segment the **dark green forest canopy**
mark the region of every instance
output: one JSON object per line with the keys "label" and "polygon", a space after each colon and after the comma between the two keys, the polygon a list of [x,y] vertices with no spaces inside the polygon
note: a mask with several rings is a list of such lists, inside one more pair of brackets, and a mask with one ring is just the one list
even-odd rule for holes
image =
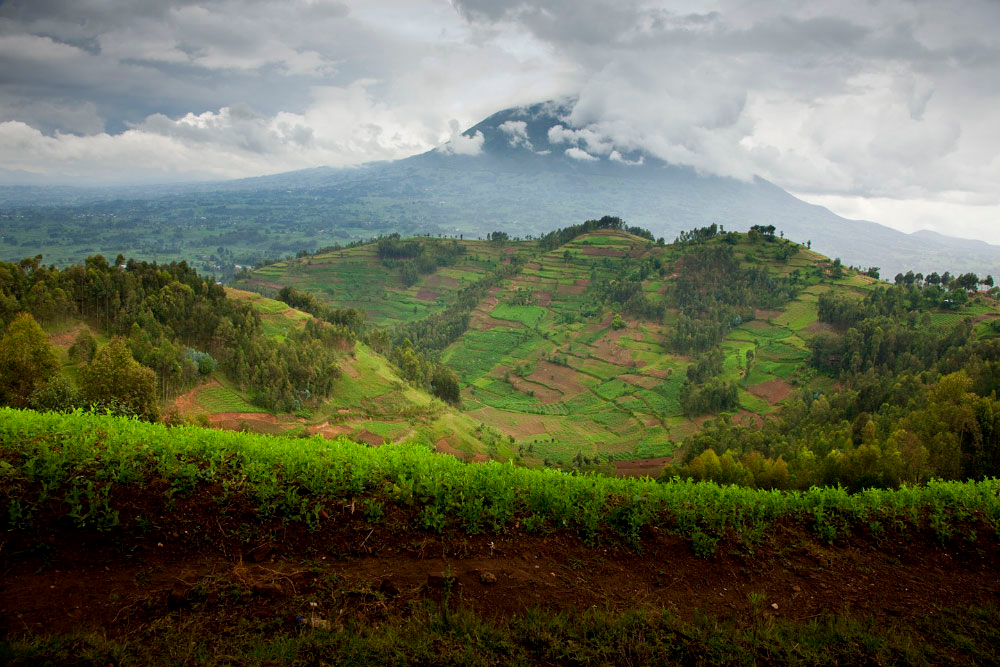
{"label": "dark green forest canopy", "polygon": [[969,298],[965,286],[956,280],[944,289],[936,282],[878,286],[861,299],[823,293],[818,300],[820,321],[829,324],[833,331],[812,337],[810,364],[818,371],[836,377],[839,391],[819,392],[803,389],[788,401],[782,411],[759,428],[737,426],[722,418],[686,441],[685,464],[670,466],[665,474],[769,487],[804,488],[816,484],[842,484],[852,489],[922,483],[933,477],[948,479],[979,479],[1000,474],[1000,338],[994,325],[977,335],[974,317],[947,327],[934,326],[931,312],[950,309]]}
{"label": "dark green forest canopy", "polygon": [[99,255],[63,270],[42,265],[39,257],[15,263],[0,263],[0,325],[6,326],[20,312],[29,312],[42,324],[80,318],[107,334],[127,338],[129,351],[138,362],[156,371],[162,399],[194,384],[217,363],[234,382],[246,389],[257,403],[269,409],[294,410],[310,395],[326,395],[337,376],[337,341],[353,338],[351,329],[343,325],[319,326],[312,323],[279,343],[262,335],[260,317],[250,305],[227,298],[221,284],[201,277],[184,262],[164,264],[119,260],[111,264]]}

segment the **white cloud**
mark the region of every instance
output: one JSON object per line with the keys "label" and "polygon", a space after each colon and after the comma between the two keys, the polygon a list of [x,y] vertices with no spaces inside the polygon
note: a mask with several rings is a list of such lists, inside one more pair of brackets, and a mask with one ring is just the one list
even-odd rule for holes
{"label": "white cloud", "polygon": [[587,152],[576,147],[572,147],[565,150],[565,155],[571,158],[582,161],[597,161],[599,158],[588,153]]}
{"label": "white cloud", "polygon": [[0,3],[0,168],[18,168],[60,179],[107,180],[246,176],[324,164],[343,165],[403,157],[452,140],[451,151],[478,152],[483,143],[450,130],[447,118],[465,127],[502,108],[573,94],[578,101],[549,140],[593,157],[626,156],[637,150],[705,172],[746,179],[758,174],[786,188],[822,197],[873,202],[870,212],[897,226],[919,223],[946,232],[963,227],[970,235],[989,236],[996,224],[981,213],[1000,204],[1000,31],[1000,4],[992,0],[959,0],[955,3],[851,0],[804,3],[747,3],[742,0],[695,0],[684,4],[655,0],[294,0],[282,3],[179,0],[38,0]]}
{"label": "white cloud", "polygon": [[998,202],[1000,177],[1000,130],[994,120],[1000,113],[1000,34],[991,27],[1000,24],[1000,4],[984,0],[940,4],[889,0],[877,3],[856,0],[834,3],[746,3],[736,0],[691,3],[682,9],[672,3],[638,0],[549,0],[455,0],[467,21],[508,30],[515,26],[551,47],[553,53],[577,66],[579,102],[561,125],[550,132],[549,140],[600,155],[642,149],[669,162],[691,166],[702,172],[747,179],[758,174],[784,187],[825,196],[886,202],[913,202],[913,206],[871,206],[881,221],[903,228],[909,219],[946,233],[956,229],[954,220],[967,220],[966,234],[992,238],[993,228],[971,201]]}
{"label": "white cloud", "polygon": [[527,123],[524,121],[506,121],[498,126],[500,130],[509,136],[508,143],[511,147],[523,147],[529,150],[533,150],[533,146],[528,136],[527,129]]}
{"label": "white cloud", "polygon": [[[399,112],[373,101],[369,89],[371,82],[361,82],[345,88],[325,87],[314,90],[314,103],[301,114],[282,112],[269,117],[258,114],[245,104],[197,114],[188,114],[176,120],[157,113],[119,134],[100,133],[86,136],[57,133],[50,137],[20,121],[0,122],[0,164],[6,169],[49,175],[57,180],[84,183],[119,181],[193,180],[208,178],[234,178],[285,171],[316,165],[347,166],[376,159],[393,159],[431,148],[434,134],[408,128]],[[468,155],[481,149],[482,134],[471,139],[459,136],[449,149]],[[127,175],[122,173],[123,165],[130,166]]]}
{"label": "white cloud", "polygon": [[630,160],[626,158],[617,150],[612,150],[609,156],[609,160],[631,166],[636,166],[644,164],[644,156],[640,155],[637,160]]}
{"label": "white cloud", "polygon": [[462,134],[458,120],[453,119],[449,122],[452,134],[448,141],[436,149],[440,152],[451,155],[464,155],[473,156],[482,153],[484,138],[482,132],[476,131],[474,135],[468,136]]}

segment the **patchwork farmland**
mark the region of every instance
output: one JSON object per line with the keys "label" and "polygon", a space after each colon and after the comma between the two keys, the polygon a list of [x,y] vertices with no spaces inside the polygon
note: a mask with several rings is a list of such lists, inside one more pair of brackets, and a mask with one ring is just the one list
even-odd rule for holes
{"label": "patchwork farmland", "polygon": [[[726,415],[736,423],[758,424],[797,391],[830,389],[832,381],[809,368],[810,339],[831,329],[818,318],[818,301],[824,293],[859,300],[880,281],[782,239],[765,244],[744,235],[732,235],[728,243],[741,266],[761,269],[775,280],[794,285],[793,296],[774,308],[758,308],[730,326],[718,345],[723,358],[717,380],[735,385],[738,401],[724,410],[685,416],[680,397],[695,357],[674,351],[668,341],[682,317],[668,296],[687,262],[685,244],[665,244],[618,229],[604,229],[581,234],[548,250],[537,240],[427,240],[460,245],[458,261],[421,275],[407,287],[400,264],[380,259],[376,243],[289,260],[256,270],[242,285],[272,294],[285,285],[311,292],[329,306],[363,310],[370,326],[390,330],[444,312],[462,289],[515,262],[517,269],[487,291],[469,312],[467,329],[457,340],[432,354],[457,375],[461,388],[460,418],[502,436],[496,439],[528,465],[568,466],[586,460],[592,468],[614,474],[616,461],[670,459],[679,442],[716,416]],[[347,383],[328,406],[330,420],[342,419],[336,411],[376,415],[378,402],[397,407],[409,400],[392,402],[386,381],[373,379],[376,396],[361,396],[368,381]],[[629,281],[639,281],[644,302],[660,316],[629,313],[608,294]],[[435,431],[432,440],[443,448],[476,453],[486,451],[466,427],[453,432]],[[961,310],[931,314],[931,327],[949,327],[993,307],[970,303]]]}

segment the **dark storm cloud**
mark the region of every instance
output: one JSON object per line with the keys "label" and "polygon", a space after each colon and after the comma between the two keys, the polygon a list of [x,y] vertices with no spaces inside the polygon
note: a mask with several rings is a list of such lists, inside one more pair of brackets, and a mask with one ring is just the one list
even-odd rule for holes
{"label": "dark storm cloud", "polygon": [[[81,99],[96,105],[111,129],[140,121],[153,112],[173,116],[247,101],[268,114],[307,104],[309,85],[330,82],[336,73],[335,54],[323,54],[316,48],[325,48],[330,35],[323,32],[347,17],[348,11],[344,4],[307,4],[294,13],[286,3],[204,2],[121,2],[35,1],[0,4],[0,66],[5,73],[0,82],[0,94],[4,99],[62,103]],[[5,105],[20,108],[20,120],[49,129],[74,130],[25,116],[30,104]]]}
{"label": "dark storm cloud", "polygon": [[971,228],[1000,212],[1000,137],[994,120],[1000,108],[1000,3],[990,0],[944,3],[919,0],[843,0],[839,2],[610,0],[291,0],[284,1],[19,0],[0,3],[0,167],[72,178],[104,179],[251,175],[319,164],[349,164],[404,156],[452,140],[451,150],[477,151],[476,145],[456,139],[452,120],[465,127],[499,108],[563,96],[578,100],[562,123],[572,157],[610,159],[638,149],[711,173],[747,178],[758,174],[838,209],[870,215],[876,203],[899,227],[934,226],[920,211],[959,211]]}

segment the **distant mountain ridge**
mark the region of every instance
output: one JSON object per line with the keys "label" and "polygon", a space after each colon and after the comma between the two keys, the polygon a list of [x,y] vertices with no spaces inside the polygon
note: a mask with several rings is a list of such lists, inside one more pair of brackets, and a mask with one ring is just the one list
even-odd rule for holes
{"label": "distant mountain ridge", "polygon": [[[682,231],[715,223],[740,232],[754,225],[773,225],[788,237],[853,266],[880,267],[883,278],[905,270],[992,273],[1000,271],[1000,246],[928,232],[906,234],[873,222],[844,219],[824,207],[808,204],[762,178],[750,181],[700,174],[691,168],[671,165],[639,150],[604,146],[596,152],[565,119],[573,102],[549,102],[499,111],[463,132],[461,137],[427,152],[394,162],[372,163],[353,168],[317,168],[225,182],[123,188],[102,190],[58,187],[0,187],[0,209],[47,206],[45,215],[77,226],[101,213],[120,215],[121,201],[128,202],[127,215],[181,232],[188,226],[225,226],[250,231],[276,219],[299,235],[283,244],[276,227],[267,241],[271,253],[286,254],[289,243],[315,248],[382,233],[483,235],[501,229],[515,236],[535,235],[604,215],[617,215],[670,241]],[[115,248],[119,235],[105,238],[78,227],[76,238],[95,239],[86,248],[111,254],[150,253],[137,239],[137,248]],[[170,255],[162,247],[157,256],[207,260],[218,242],[201,247],[182,234]],[[0,245],[0,257],[13,257],[29,244]],[[59,236],[39,240],[38,251],[50,253]],[[192,216],[171,213],[191,209]]]}

